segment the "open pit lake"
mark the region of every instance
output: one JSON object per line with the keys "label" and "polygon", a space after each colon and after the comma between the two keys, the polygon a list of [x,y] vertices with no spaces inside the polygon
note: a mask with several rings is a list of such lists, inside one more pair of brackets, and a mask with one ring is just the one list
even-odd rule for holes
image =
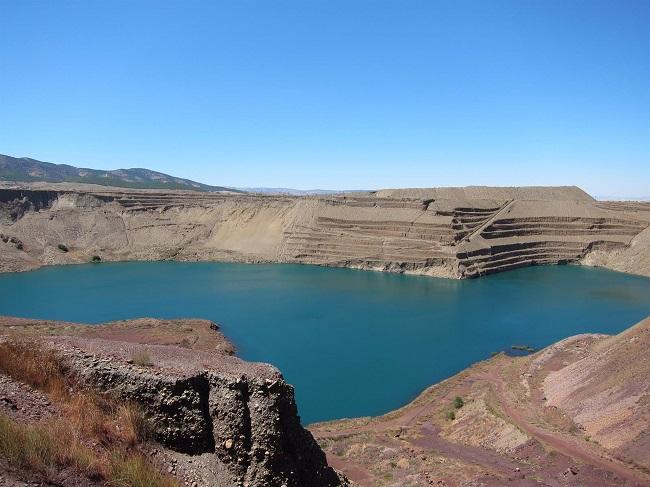
{"label": "open pit lake", "polygon": [[163,318],[197,317],[216,321],[237,347],[240,358],[275,364],[294,387],[303,423],[336,418],[381,414],[404,405],[427,387],[498,351],[509,350],[514,343],[540,348],[568,336],[585,332],[617,333],[650,314],[650,279],[598,269],[574,266],[550,266],[526,268],[473,280],[462,281],[310,266],[159,262],[131,262],[48,267],[32,272],[0,275],[0,314],[25,317],[95,323],[147,316]]}

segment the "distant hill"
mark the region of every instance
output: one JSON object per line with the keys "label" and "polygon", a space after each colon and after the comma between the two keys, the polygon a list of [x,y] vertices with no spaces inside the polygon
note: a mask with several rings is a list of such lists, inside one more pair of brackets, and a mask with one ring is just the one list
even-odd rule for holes
{"label": "distant hill", "polygon": [[18,158],[0,154],[0,180],[27,182],[46,182],[57,183],[62,182],[96,184],[98,185],[139,189],[167,189],[205,191],[227,191],[242,192],[237,190],[218,186],[212,186],[146,169],[140,168],[109,170],[100,170],[76,167],[64,164],[55,164],[24,157]]}
{"label": "distant hill", "polygon": [[265,194],[286,195],[302,196],[305,195],[328,195],[348,192],[349,191],[314,189],[312,190],[301,190],[290,188],[279,188],[257,187],[240,187],[236,189],[248,192]]}

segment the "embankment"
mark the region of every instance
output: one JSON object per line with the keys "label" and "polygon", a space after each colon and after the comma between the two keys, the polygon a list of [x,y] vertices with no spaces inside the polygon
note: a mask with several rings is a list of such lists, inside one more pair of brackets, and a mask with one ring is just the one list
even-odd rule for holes
{"label": "embankment", "polygon": [[597,202],[577,188],[498,188],[470,187],[409,190],[390,190],[334,196],[276,196],[120,189],[82,190],[41,189],[37,190],[0,190],[0,272],[32,269],[42,265],[89,262],[95,255],[104,260],[178,260],[303,263],[420,274],[454,278],[469,278],[529,265],[568,263],[593,264],[650,276],[650,240],[646,235],[650,220],[650,203]]}

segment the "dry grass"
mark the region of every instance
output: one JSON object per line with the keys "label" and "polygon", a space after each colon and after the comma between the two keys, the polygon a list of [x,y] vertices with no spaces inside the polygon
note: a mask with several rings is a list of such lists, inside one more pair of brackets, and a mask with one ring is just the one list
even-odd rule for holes
{"label": "dry grass", "polygon": [[90,478],[101,478],[105,469],[102,460],[89,448],[84,445],[76,434],[61,420],[57,420],[47,423],[32,425],[18,423],[0,414],[0,454],[11,466],[40,474],[49,479],[61,468],[69,468]]}
{"label": "dry grass", "polygon": [[115,455],[112,459],[110,478],[110,485],[116,487],[175,487],[177,483],[154,469],[144,456],[138,455],[123,456]]}
{"label": "dry grass", "polygon": [[128,403],[119,407],[116,413],[117,424],[121,426],[120,434],[123,440],[130,445],[135,445],[147,440],[151,435],[151,426],[144,415],[140,407],[132,403]]}
{"label": "dry grass", "polygon": [[149,423],[140,407],[132,403],[126,403],[93,391],[83,390],[64,360],[54,352],[32,341],[16,341],[0,342],[0,372],[32,386],[48,394],[61,412],[61,416],[47,422],[32,424],[17,423],[6,416],[0,414],[0,455],[14,468],[50,479],[60,470],[67,469],[91,479],[98,479],[119,487],[165,487],[178,485],[173,479],[158,472],[140,452],[139,447],[150,435]]}
{"label": "dry grass", "polygon": [[52,396],[58,400],[65,398],[73,384],[69,369],[64,362],[52,351],[41,346],[37,342],[7,341],[0,343],[0,372],[12,377],[17,380],[30,385]]}
{"label": "dry grass", "polygon": [[131,358],[131,359],[135,365],[143,366],[148,367],[153,366],[153,362],[148,352],[146,351],[137,351]]}

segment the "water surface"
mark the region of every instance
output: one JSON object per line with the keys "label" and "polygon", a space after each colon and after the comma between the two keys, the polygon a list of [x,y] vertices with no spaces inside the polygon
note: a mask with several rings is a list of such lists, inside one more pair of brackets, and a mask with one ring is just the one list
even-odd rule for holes
{"label": "water surface", "polygon": [[49,267],[32,272],[0,275],[0,314],[26,317],[94,323],[147,316],[166,318],[197,317],[215,320],[238,348],[238,355],[249,360],[269,362],[280,368],[288,381],[295,385],[302,422],[385,413],[406,403],[427,386],[489,356],[491,352],[509,349],[513,343],[539,348],[570,335],[585,332],[617,333],[650,314],[650,279],[604,270],[573,266],[531,267],[474,280],[462,281],[300,265],[255,265],[210,263],[136,262]]}

